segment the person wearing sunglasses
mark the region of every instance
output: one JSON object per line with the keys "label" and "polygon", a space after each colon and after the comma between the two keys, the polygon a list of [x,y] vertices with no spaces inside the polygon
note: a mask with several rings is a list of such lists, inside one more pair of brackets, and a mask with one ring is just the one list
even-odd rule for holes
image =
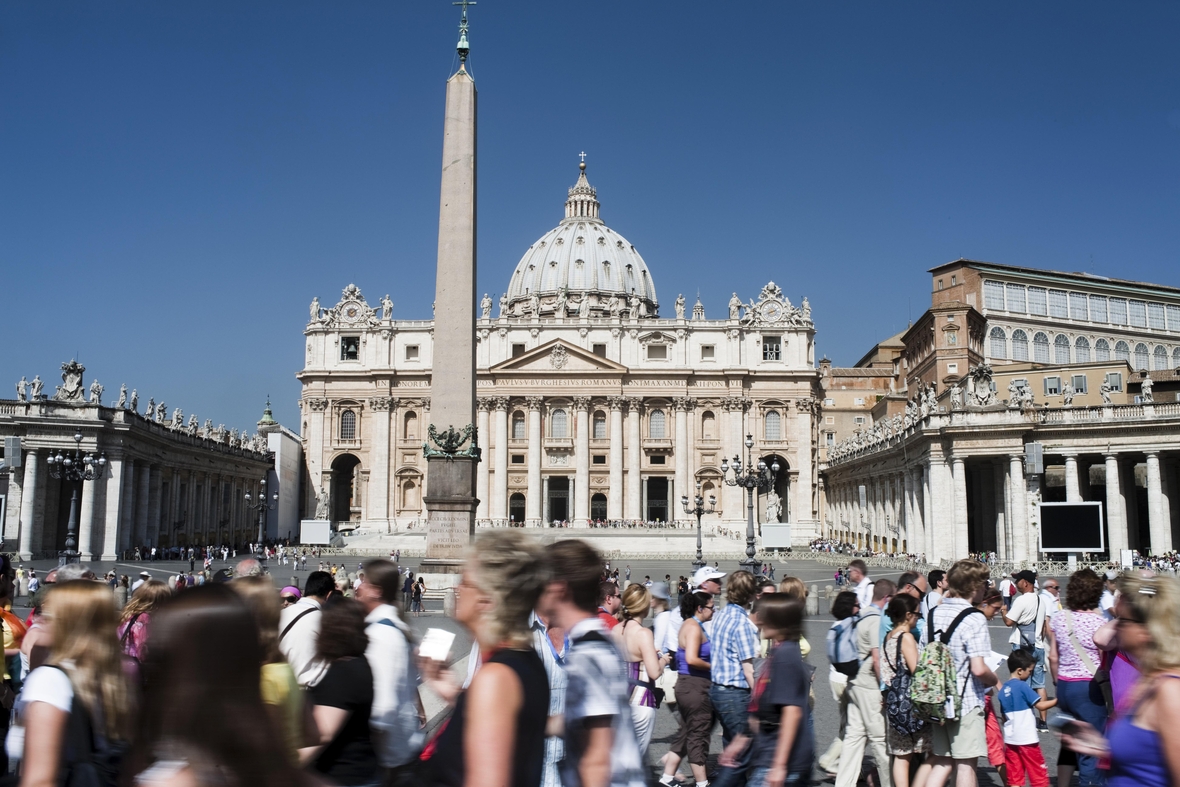
{"label": "person wearing sunglasses", "polygon": [[293,586],[285,586],[280,592],[280,600],[284,608],[291,606],[300,600],[302,595],[299,589]]}

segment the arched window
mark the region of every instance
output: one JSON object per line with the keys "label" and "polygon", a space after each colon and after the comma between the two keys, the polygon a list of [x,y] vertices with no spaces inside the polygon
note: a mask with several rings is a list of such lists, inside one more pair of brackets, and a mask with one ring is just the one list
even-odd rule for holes
{"label": "arched window", "polygon": [[990,356],[997,359],[1007,359],[1007,349],[1006,334],[1004,330],[998,326],[992,328],[990,332]]}
{"label": "arched window", "polygon": [[656,409],[652,411],[649,417],[649,437],[652,439],[667,439],[666,420],[666,416],[663,410]]}
{"label": "arched window", "polygon": [[557,409],[552,412],[551,419],[551,437],[556,438],[566,438],[569,436],[568,431],[568,416],[566,411],[562,409]]}
{"label": "arched window", "polygon": [[1100,338],[1095,342],[1095,360],[1102,362],[1109,361],[1111,357],[1109,344],[1107,340]]}
{"label": "arched window", "polygon": [[778,411],[771,410],[767,412],[764,417],[764,431],[765,439],[769,441],[776,441],[781,439],[781,417]]}
{"label": "arched window", "polygon": [[593,430],[592,435],[594,439],[607,439],[607,421],[605,413],[596,410],[593,417]]}
{"label": "arched window", "polygon": [[512,438],[522,440],[527,438],[526,421],[524,413],[518,411],[513,414],[512,421]]}
{"label": "arched window", "polygon": [[1130,361],[1130,348],[1127,342],[1123,341],[1119,341],[1115,343],[1114,352],[1114,356],[1117,361]]}
{"label": "arched window", "polygon": [[1070,342],[1068,338],[1065,334],[1058,334],[1054,340],[1054,363],[1061,364],[1068,364],[1070,361]]}
{"label": "arched window", "polygon": [[1043,332],[1037,332],[1033,338],[1033,361],[1039,363],[1049,363],[1049,344],[1047,334]]}
{"label": "arched window", "polygon": [[1080,336],[1075,340],[1075,359],[1077,363],[1086,363],[1091,361],[1091,348],[1089,340],[1086,337]]}
{"label": "arched window", "polygon": [[354,441],[356,438],[356,415],[354,411],[350,410],[344,410],[340,416],[340,422],[339,437],[341,441]]}
{"label": "arched window", "polygon": [[1146,343],[1137,343],[1135,350],[1135,368],[1144,370],[1149,368],[1149,353]]}
{"label": "arched window", "polygon": [[713,411],[705,411],[702,415],[701,429],[702,439],[709,440],[713,440],[717,438],[716,427],[716,419]]}
{"label": "arched window", "polygon": [[1167,351],[1165,347],[1161,345],[1157,345],[1153,353],[1153,368],[1157,370],[1165,370],[1169,368]]}
{"label": "arched window", "polygon": [[1172,354],[1172,362],[1173,368],[1177,368],[1180,369],[1180,345],[1179,347],[1174,348]]}
{"label": "arched window", "polygon": [[403,435],[404,439],[417,439],[418,435],[418,419],[416,413],[408,411],[404,417],[404,422]]}
{"label": "arched window", "polygon": [[1012,333],[1012,360],[1017,361],[1027,361],[1029,358],[1029,351],[1027,334],[1022,330],[1017,329]]}

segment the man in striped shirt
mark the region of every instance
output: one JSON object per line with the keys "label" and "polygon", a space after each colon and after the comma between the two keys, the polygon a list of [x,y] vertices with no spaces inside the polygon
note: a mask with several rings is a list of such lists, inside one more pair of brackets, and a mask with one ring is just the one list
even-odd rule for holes
{"label": "man in striped shirt", "polygon": [[[757,653],[759,640],[758,629],[749,618],[749,609],[755,595],[756,579],[750,572],[742,570],[729,575],[726,596],[728,603],[715,614],[711,634],[711,680],[710,699],[722,725],[723,744],[727,746],[738,734],[748,734],[750,691],[753,682],[753,660]],[[750,751],[748,746],[737,766],[724,772],[714,787],[731,787],[745,783]]]}

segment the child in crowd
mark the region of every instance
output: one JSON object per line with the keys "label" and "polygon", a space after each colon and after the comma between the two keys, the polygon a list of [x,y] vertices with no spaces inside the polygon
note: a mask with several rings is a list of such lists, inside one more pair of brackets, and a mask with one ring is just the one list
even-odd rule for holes
{"label": "child in crowd", "polygon": [[1034,655],[1023,650],[1015,650],[1008,658],[1007,663],[1012,679],[1004,683],[998,694],[1000,709],[1003,716],[1003,730],[1006,758],[1007,786],[1012,787],[1024,787],[1026,774],[1031,787],[1048,787],[1049,783],[1046,764],[1040,747],[1036,722],[1038,717],[1037,713],[1057,705],[1057,699],[1041,699],[1027,683],[1037,662]]}

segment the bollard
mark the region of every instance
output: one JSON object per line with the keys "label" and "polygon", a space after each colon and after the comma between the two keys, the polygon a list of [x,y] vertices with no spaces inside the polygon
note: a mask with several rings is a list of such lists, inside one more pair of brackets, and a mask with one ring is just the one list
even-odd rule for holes
{"label": "bollard", "polygon": [[809,591],[806,602],[805,610],[807,615],[816,615],[818,612],[818,605],[819,601],[818,594],[818,584],[812,584]]}
{"label": "bollard", "polygon": [[456,600],[454,586],[446,590],[444,598],[444,614],[448,617],[453,617],[455,612]]}

